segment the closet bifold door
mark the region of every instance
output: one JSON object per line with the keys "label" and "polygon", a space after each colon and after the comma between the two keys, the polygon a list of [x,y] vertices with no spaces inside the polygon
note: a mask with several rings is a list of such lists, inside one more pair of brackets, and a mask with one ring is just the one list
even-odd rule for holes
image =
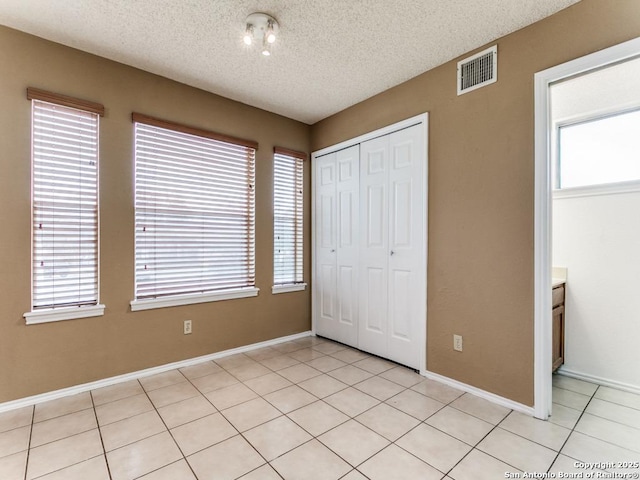
{"label": "closet bifold door", "polygon": [[360,252],[359,273],[360,285],[359,348],[414,368],[420,368],[420,325],[426,320],[421,317],[421,304],[426,297],[420,277],[423,273],[422,262],[425,246],[425,229],[423,223],[423,209],[422,188],[424,160],[421,155],[424,150],[420,126],[413,126],[361,144],[360,181]]}
{"label": "closet bifold door", "polygon": [[358,268],[359,224],[358,206],[359,196],[359,146],[357,145],[315,159],[316,191],[315,215],[316,269],[316,278],[314,284],[316,291],[316,333],[354,347],[358,346]]}

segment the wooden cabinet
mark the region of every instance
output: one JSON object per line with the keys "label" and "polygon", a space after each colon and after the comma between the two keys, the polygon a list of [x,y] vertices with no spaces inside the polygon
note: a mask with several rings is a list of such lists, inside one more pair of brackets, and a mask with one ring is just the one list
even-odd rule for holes
{"label": "wooden cabinet", "polygon": [[561,284],[553,288],[552,293],[552,303],[553,307],[552,322],[552,370],[555,372],[564,362],[564,343],[565,321],[565,285]]}

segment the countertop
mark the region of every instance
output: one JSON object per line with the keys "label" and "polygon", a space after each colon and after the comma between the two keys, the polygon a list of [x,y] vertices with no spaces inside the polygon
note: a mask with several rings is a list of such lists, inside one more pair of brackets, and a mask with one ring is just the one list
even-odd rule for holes
{"label": "countertop", "polygon": [[554,288],[558,286],[566,283],[566,279],[558,277],[552,277],[552,288]]}

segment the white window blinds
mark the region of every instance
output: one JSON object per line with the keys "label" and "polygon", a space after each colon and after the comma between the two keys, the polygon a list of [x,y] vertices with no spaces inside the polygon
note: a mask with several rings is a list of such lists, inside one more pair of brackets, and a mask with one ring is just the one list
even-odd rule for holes
{"label": "white window blinds", "polygon": [[140,114],[134,114],[135,132],[135,299],[147,299],[189,294],[206,293],[255,286],[255,149],[243,144],[232,143],[142,122]]}
{"label": "white window blinds", "polygon": [[33,309],[90,305],[96,305],[98,301],[98,136],[99,114],[33,99],[32,104],[32,146],[33,290],[32,295]]}
{"label": "white window blinds", "polygon": [[303,282],[303,168],[304,154],[299,154],[276,148],[274,156],[274,285],[290,284]]}

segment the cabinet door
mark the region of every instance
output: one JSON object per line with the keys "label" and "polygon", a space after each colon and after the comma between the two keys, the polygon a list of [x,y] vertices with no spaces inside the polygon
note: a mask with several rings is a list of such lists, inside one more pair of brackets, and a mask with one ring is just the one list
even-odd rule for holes
{"label": "cabinet door", "polygon": [[552,319],[552,336],[553,340],[552,349],[552,366],[553,372],[564,363],[564,304],[553,308]]}
{"label": "cabinet door", "polygon": [[388,182],[389,140],[388,135],[361,143],[360,180],[360,290],[359,345],[361,349],[381,356],[387,356],[388,261],[389,257],[388,238]]}
{"label": "cabinet door", "polygon": [[346,344],[358,347],[358,294],[359,284],[358,280],[359,220],[359,145],[339,151],[336,155],[336,189],[337,211],[337,260],[336,264],[337,288],[337,316],[336,335],[334,339]]}
{"label": "cabinet door", "polygon": [[390,134],[389,139],[389,162],[388,166],[389,216],[388,225],[389,229],[388,284],[388,324],[387,328],[388,344],[388,358],[414,368],[419,368],[420,344],[421,333],[425,323],[426,288],[423,281],[423,264],[426,253],[425,230],[423,223],[423,168],[425,160],[422,156],[422,137],[420,127],[415,126]]}
{"label": "cabinet door", "polygon": [[316,315],[316,331],[320,335],[335,339],[337,328],[336,265],[336,238],[336,154],[334,153],[315,159],[316,186],[315,219],[315,245],[316,277],[313,282],[316,290],[316,303],[314,307]]}

